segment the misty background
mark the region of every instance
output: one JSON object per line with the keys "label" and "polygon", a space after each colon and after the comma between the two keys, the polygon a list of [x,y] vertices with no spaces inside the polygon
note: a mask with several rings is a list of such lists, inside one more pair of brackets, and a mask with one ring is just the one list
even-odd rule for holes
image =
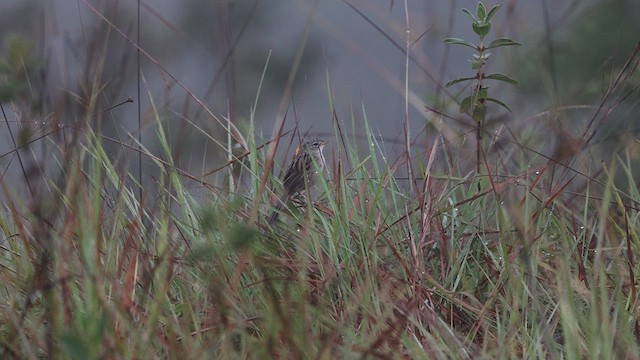
{"label": "misty background", "polygon": [[[122,170],[137,171],[137,153],[121,144],[135,148],[140,110],[143,146],[152,154],[161,153],[156,140],[154,105],[169,132],[176,165],[200,178],[228,160],[222,147],[227,145],[226,131],[194,98],[201,100],[218,119],[229,119],[246,138],[252,110],[258,138],[265,142],[272,138],[279,118],[285,117],[284,132],[298,127],[300,134],[289,133],[276,154],[277,169],[288,157],[290,140],[295,145],[304,133],[331,141],[338,122],[357,141],[361,141],[366,118],[392,158],[403,152],[405,111],[405,75],[408,79],[410,132],[417,152],[425,152],[437,136],[469,153],[471,165],[475,147],[463,138],[475,128],[472,119],[458,112],[458,101],[471,92],[467,82],[446,89],[442,85],[456,77],[474,76],[468,61],[473,51],[465,47],[444,45],[443,38],[455,37],[477,42],[468,18],[459,10],[464,6],[475,13],[476,1],[306,0],[179,1],[3,0],[0,6],[0,60],[10,58],[12,40],[28,45],[33,63],[23,65],[29,76],[18,100],[5,104],[7,126],[1,130],[3,179],[19,183],[24,175],[14,155],[19,133],[31,143],[24,156],[36,171],[47,171],[48,142],[68,141],[60,133],[66,125],[89,121],[102,129],[107,147],[117,155]],[[503,83],[490,83],[491,94],[508,104],[512,112],[490,105],[488,127],[497,131],[505,124],[510,131],[525,133],[549,152],[577,133],[601,100],[608,83],[632,53],[640,33],[640,4],[637,0],[537,1],[503,1],[488,39],[507,37],[522,43],[520,47],[499,48],[494,50],[487,71],[505,73],[520,81],[519,89]],[[637,134],[637,125],[616,121],[638,112],[638,98],[611,112],[606,128],[598,130],[599,144],[605,150],[620,142],[620,136]],[[298,52],[302,54],[290,94],[285,91]],[[91,101],[105,111],[90,115],[83,111]],[[138,84],[138,25],[140,29],[140,80]],[[220,181],[216,172],[206,179],[213,183]],[[484,1],[488,8],[500,2]],[[328,160],[335,149],[328,145]],[[407,35],[410,43],[407,69]]]}

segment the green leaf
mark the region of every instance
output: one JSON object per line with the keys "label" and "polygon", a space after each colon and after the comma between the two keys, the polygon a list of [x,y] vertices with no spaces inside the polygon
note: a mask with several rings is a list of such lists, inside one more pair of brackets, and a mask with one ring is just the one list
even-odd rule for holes
{"label": "green leaf", "polygon": [[445,84],[445,87],[449,87],[455,84],[462,82],[476,79],[475,75],[474,77],[470,77],[458,78],[452,80]]}
{"label": "green leaf", "polygon": [[495,103],[503,107],[510,112],[511,112],[511,110],[506,104],[499,100],[494,98],[487,98],[484,100],[489,101]]}
{"label": "green leaf", "polygon": [[488,34],[491,28],[491,24],[490,22],[486,23],[481,23],[477,22],[472,24],[473,31],[479,36],[483,38]]}
{"label": "green leaf", "polygon": [[496,74],[491,74],[484,77],[485,79],[489,79],[501,81],[505,82],[510,83],[516,86],[519,86],[519,82],[514,79],[513,79],[506,75],[498,73],[494,73]]}
{"label": "green leaf", "polygon": [[488,94],[488,87],[482,87],[481,89],[477,91],[476,96],[478,100],[487,98]]}
{"label": "green leaf", "polygon": [[495,6],[490,9],[486,18],[486,21],[491,21],[492,18],[500,7],[503,6],[500,4]]}
{"label": "green leaf", "polygon": [[476,122],[480,122],[485,119],[486,115],[487,109],[486,105],[477,105],[473,110],[472,117]]}
{"label": "green leaf", "polygon": [[478,48],[477,46],[465,40],[457,38],[447,38],[443,41],[447,44],[454,44],[463,45],[471,48],[475,50],[479,49]]}
{"label": "green leaf", "polygon": [[480,68],[483,64],[484,66],[485,60],[482,58],[479,59],[474,61],[470,61],[471,63],[472,69],[476,70]]}
{"label": "green leaf", "polygon": [[486,49],[497,48],[495,47],[507,46],[520,45],[522,44],[511,39],[505,38],[500,38],[492,41],[486,48]]}
{"label": "green leaf", "polygon": [[478,21],[479,21],[468,9],[464,8],[461,11],[467,15],[473,20],[477,22]]}
{"label": "green leaf", "polygon": [[477,8],[476,12],[479,20],[481,21],[485,21],[486,19],[486,9],[483,4],[482,2],[478,2]]}
{"label": "green leaf", "polygon": [[468,96],[463,99],[460,104],[460,112],[463,113],[467,113],[471,107],[471,106],[473,102],[473,98],[470,96]]}

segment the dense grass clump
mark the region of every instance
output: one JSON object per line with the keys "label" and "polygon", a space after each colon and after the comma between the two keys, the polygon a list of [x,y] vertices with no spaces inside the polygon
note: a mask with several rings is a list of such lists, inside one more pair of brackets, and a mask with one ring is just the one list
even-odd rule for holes
{"label": "dense grass clump", "polygon": [[[51,192],[28,202],[8,191],[2,226],[6,238],[2,245],[2,353],[14,357],[66,354],[72,357],[164,357],[182,353],[190,357],[324,357],[440,358],[592,356],[595,352],[626,357],[638,356],[635,285],[638,221],[635,205],[639,198],[632,173],[630,152],[590,175],[571,173],[552,180],[550,174],[570,171],[567,165],[524,163],[518,173],[477,178],[452,166],[437,170],[431,166],[437,158],[456,158],[439,140],[428,151],[415,152],[415,179],[395,176],[405,158],[390,164],[376,157],[384,145],[369,135],[370,150],[362,157],[346,143],[333,144],[338,160],[326,181],[321,181],[319,201],[293,210],[273,227],[266,226],[269,192],[258,193],[264,160],[257,150],[243,166],[254,182],[241,192],[209,186],[203,199],[195,199],[185,184],[194,182],[168,160],[154,159],[160,171],[153,207],[143,206],[132,188],[136,179],[115,169],[98,135],[85,128],[86,134],[57,159],[60,180],[48,179]],[[628,192],[616,187],[615,174],[627,180]],[[162,124],[157,125],[159,137],[163,140]]]}

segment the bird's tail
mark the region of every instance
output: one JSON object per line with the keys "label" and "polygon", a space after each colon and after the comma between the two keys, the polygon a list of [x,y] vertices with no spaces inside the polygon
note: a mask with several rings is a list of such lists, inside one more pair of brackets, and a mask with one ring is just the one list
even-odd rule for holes
{"label": "bird's tail", "polygon": [[286,207],[286,203],[289,197],[289,194],[285,192],[285,193],[278,201],[275,206],[275,208],[272,212],[270,216],[268,221],[269,225],[273,225],[277,220],[279,216],[280,211],[281,211]]}

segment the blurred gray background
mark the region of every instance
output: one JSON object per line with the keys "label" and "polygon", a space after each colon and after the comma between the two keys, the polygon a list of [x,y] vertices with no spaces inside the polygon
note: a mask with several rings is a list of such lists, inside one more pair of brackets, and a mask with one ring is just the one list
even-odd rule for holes
{"label": "blurred gray background", "polygon": [[[83,121],[97,121],[106,137],[135,146],[130,134],[137,136],[138,103],[142,112],[144,145],[153,153],[159,153],[150,98],[154,101],[171,136],[177,164],[198,177],[225,161],[226,155],[212,139],[226,140],[223,129],[186,91],[204,102],[218,118],[229,118],[247,136],[251,110],[255,107],[256,134],[261,141],[271,139],[277,119],[285,115],[285,131],[298,127],[300,131],[332,141],[336,120],[348,134],[363,135],[365,115],[375,134],[383,140],[389,157],[402,151],[405,110],[405,72],[409,72],[409,121],[417,152],[424,151],[436,135],[464,147],[470,144],[461,140],[473,127],[471,120],[457,112],[457,101],[469,93],[468,83],[445,89],[441,85],[456,77],[474,76],[467,60],[473,53],[466,47],[444,45],[443,38],[456,37],[478,42],[468,19],[460,10],[463,6],[475,12],[476,1],[412,0],[402,1],[380,0],[243,0],[239,1],[201,0],[154,0],[141,2],[141,46],[147,54],[141,56],[141,99],[137,92],[137,52],[130,40],[136,41],[138,1],[129,0],[1,0],[0,9],[0,55],[6,56],[7,36],[15,33],[29,43],[40,68],[29,92],[37,111],[29,113],[7,103],[9,124],[18,134],[22,126],[30,126],[30,138],[49,133],[56,126]],[[513,112],[491,106],[489,127],[507,123],[513,129],[533,129],[532,134],[554,146],[544,129],[571,129],[594,110],[578,110],[553,117],[538,115],[551,109],[597,103],[613,74],[625,63],[640,35],[640,2],[636,0],[579,1],[563,0],[503,1],[488,38],[510,37],[524,46],[496,49],[487,69],[516,77],[521,83],[520,89],[499,83],[490,84],[491,94],[507,103]],[[620,116],[628,124],[621,128],[612,125],[601,141],[616,139],[616,131],[634,132],[626,116],[637,110],[637,98]],[[7,178],[21,179],[12,156],[6,155],[0,160]],[[303,53],[290,95],[284,91],[297,51]],[[0,152],[8,155],[14,147],[7,130],[3,125]],[[112,109],[98,114],[83,114],[83,107],[91,98],[99,109]],[[411,43],[409,67],[405,68],[407,32]],[[125,168],[135,169],[137,164],[128,154],[123,162]],[[38,142],[32,142],[31,157],[38,158]],[[286,157],[284,146],[278,153],[278,164]],[[116,151],[123,149],[118,142],[106,144]],[[90,90],[99,77],[102,88]],[[425,106],[448,115],[444,117],[427,110]],[[130,97],[135,101],[114,107]],[[488,8],[498,1],[484,1]]]}

